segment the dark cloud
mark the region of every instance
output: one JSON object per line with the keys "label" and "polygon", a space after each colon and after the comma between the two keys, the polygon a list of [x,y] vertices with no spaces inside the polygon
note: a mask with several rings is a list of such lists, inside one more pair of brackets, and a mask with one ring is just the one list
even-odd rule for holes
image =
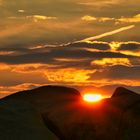
{"label": "dark cloud", "polygon": [[81,48],[79,49],[84,48],[90,48],[100,50],[109,50],[110,48],[109,44],[104,42],[96,42],[90,43],[81,42],[77,43],[72,43],[66,46],[70,47]]}
{"label": "dark cloud", "polygon": [[[129,55],[122,54],[118,52],[104,51],[104,49],[108,49],[109,45],[105,44],[104,45],[99,43],[91,44],[93,45],[86,43],[77,43],[75,47],[75,44],[71,45],[70,44],[62,46],[57,46],[53,47],[51,46],[47,46],[47,45],[43,47],[33,49],[29,48],[22,48],[24,47],[18,48],[19,47],[11,48],[1,48],[0,50],[3,51],[11,51],[11,50],[19,52],[19,54],[17,54],[10,56],[0,56],[0,62],[4,63],[15,64],[35,63],[40,63],[53,64],[57,64],[57,60],[55,60],[60,58],[65,59],[75,59],[73,60],[79,59],[83,59],[94,60],[104,58],[133,58],[133,56]],[[86,48],[95,48],[100,50],[98,52],[94,51],[86,50]],[[103,48],[102,50],[100,49]],[[64,61],[63,63],[65,63]]]}
{"label": "dark cloud", "polygon": [[124,80],[140,80],[140,76],[139,74],[140,70],[140,66],[126,67],[128,66],[115,65],[117,66],[109,67],[108,67],[102,70],[103,71],[98,71],[93,74],[92,74],[90,78],[95,80],[96,79],[101,79],[116,80],[121,80],[119,81]]}
{"label": "dark cloud", "polygon": [[129,51],[140,51],[140,43],[138,42],[128,42],[130,43],[126,43],[122,44],[118,50]]}

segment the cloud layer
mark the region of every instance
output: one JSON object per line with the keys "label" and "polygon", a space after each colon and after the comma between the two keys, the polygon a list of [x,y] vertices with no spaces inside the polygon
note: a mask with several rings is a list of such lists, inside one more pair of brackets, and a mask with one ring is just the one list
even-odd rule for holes
{"label": "cloud layer", "polygon": [[[1,90],[8,86],[15,86],[19,88],[20,84],[31,83],[36,85],[53,84],[58,84],[62,85],[63,84],[73,86],[89,86],[100,87],[110,85],[138,86],[140,85],[139,69],[140,65],[140,56],[138,55],[140,50],[139,42],[110,42],[112,43],[95,41],[95,42],[86,43],[86,42],[73,43],[58,45],[46,45],[33,47],[23,48],[12,47],[6,48],[0,48],[0,66],[1,64],[0,71],[2,75],[0,80],[1,86]],[[12,54],[10,53],[12,49]]]}
{"label": "cloud layer", "polygon": [[101,87],[107,91],[117,86],[121,85],[133,88],[138,90],[140,86],[139,80],[140,54],[139,29],[140,31],[140,0],[131,1],[125,0],[77,0],[48,0],[44,1],[36,0],[11,0],[13,1],[5,0],[0,0],[0,73],[1,77],[0,80],[0,92],[2,96],[17,91],[47,84],[55,84],[72,86],[81,89],[91,87],[95,88]]}

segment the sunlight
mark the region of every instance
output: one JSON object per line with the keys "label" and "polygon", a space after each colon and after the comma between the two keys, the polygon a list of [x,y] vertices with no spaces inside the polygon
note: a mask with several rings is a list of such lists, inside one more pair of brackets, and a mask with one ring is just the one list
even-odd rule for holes
{"label": "sunlight", "polygon": [[102,98],[103,98],[101,94],[96,94],[90,93],[86,93],[85,95],[84,93],[83,99],[84,101],[92,103],[94,102],[98,102],[102,100]]}

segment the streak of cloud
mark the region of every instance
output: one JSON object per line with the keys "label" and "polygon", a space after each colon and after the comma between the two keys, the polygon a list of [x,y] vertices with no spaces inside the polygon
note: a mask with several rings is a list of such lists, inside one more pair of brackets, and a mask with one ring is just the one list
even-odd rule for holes
{"label": "streak of cloud", "polygon": [[100,35],[95,36],[83,39],[84,40],[76,41],[76,43],[81,42],[89,42],[99,39],[104,38],[104,37],[113,35],[121,32],[124,31],[131,29],[135,27],[135,25],[131,25],[129,26],[123,27],[116,30],[115,30],[108,32],[104,33]]}

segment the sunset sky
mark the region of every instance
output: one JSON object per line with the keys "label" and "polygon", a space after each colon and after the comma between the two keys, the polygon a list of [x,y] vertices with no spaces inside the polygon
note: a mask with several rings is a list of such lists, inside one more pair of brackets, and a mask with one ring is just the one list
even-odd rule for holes
{"label": "sunset sky", "polygon": [[110,95],[115,88],[119,86],[123,86],[138,92],[140,91],[140,37],[139,39],[140,31],[140,0],[62,0],[0,0],[0,97],[22,90],[36,87],[48,84],[61,85],[75,87],[82,92],[87,91],[102,92],[103,94]]}

